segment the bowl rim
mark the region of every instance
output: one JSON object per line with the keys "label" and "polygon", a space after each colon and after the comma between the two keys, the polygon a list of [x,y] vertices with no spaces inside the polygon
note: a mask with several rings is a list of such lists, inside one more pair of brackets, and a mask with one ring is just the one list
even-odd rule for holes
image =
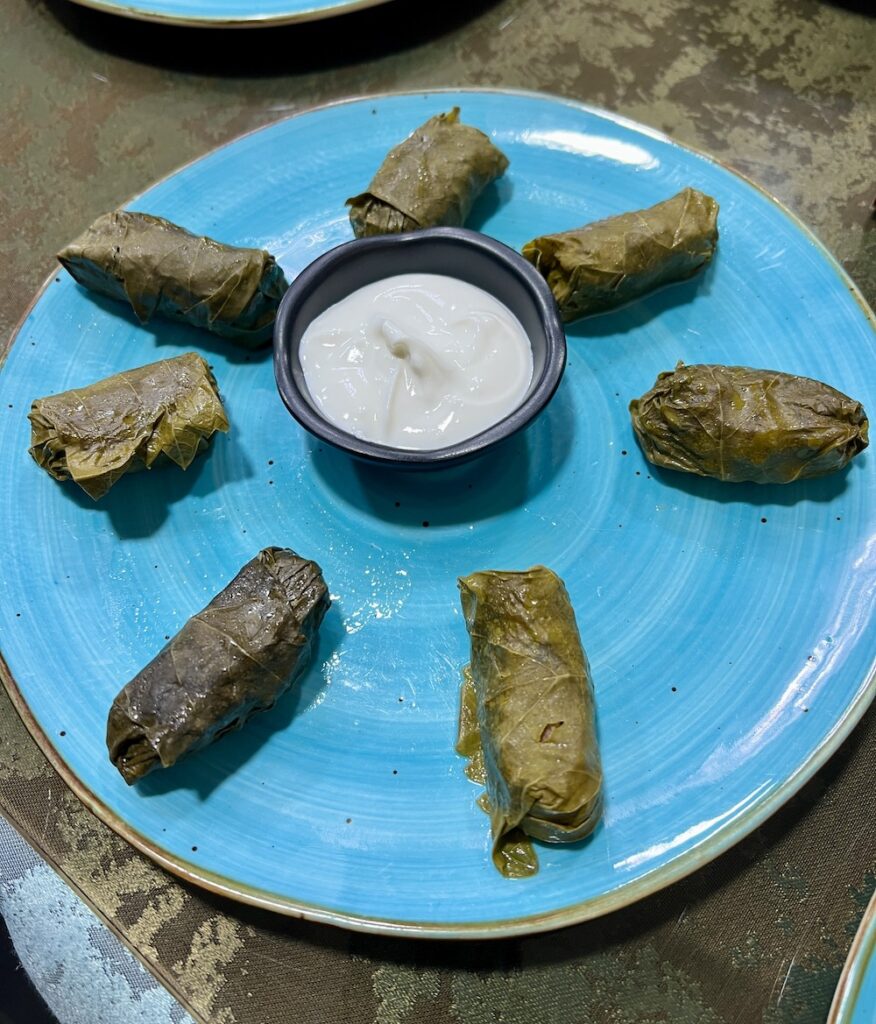
{"label": "bowl rim", "polygon": [[[476,455],[525,428],[548,404],[557,390],[566,366],[567,347],[565,334],[557,305],[546,281],[522,255],[498,240],[474,230],[454,227],[436,227],[401,233],[364,237],[342,243],[319,256],[300,272],[290,285],[280,303],[274,327],[274,374],[278,391],[288,411],[303,428],[319,439],[354,456],[382,465],[446,466]],[[483,431],[452,445],[436,449],[404,449],[362,439],[337,427],[315,409],[303,392],[303,370],[300,384],[293,367],[295,347],[292,340],[292,324],[301,306],[316,285],[328,275],[359,259],[394,247],[406,247],[413,250],[425,243],[435,242],[474,249],[503,265],[528,293],[534,304],[545,335],[545,359],[540,374],[524,400],[507,415]]]}

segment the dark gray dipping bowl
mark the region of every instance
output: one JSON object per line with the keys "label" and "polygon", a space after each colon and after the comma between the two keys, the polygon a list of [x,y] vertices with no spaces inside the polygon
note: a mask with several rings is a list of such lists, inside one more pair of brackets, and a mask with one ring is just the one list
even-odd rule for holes
{"label": "dark gray dipping bowl", "polygon": [[[524,258],[504,244],[477,232],[459,228],[434,228],[410,233],[363,238],[338,246],[317,259],[298,275],[281,300],[274,330],[274,369],[278,390],[291,415],[314,436],[354,456],[375,463],[413,469],[439,468],[460,462],[480,454],[527,426],[547,405],[559,385],[566,363],[566,340],[555,301],[544,279]],[[300,338],[313,319],[357,289],[390,276],[416,272],[441,274],[464,280],[492,294],[516,315],[528,336],[533,352],[533,377],[524,399],[512,413],[481,433],[445,448],[421,451],[388,446],[358,438],[326,420],[309,394],[299,358]]]}

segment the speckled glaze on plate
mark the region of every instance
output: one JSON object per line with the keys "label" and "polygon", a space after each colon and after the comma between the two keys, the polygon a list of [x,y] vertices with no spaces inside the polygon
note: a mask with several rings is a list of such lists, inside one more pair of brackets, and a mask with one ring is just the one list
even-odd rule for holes
{"label": "speckled glaze on plate", "polygon": [[[201,332],[159,322],[141,329],[122,306],[88,295],[59,271],[26,315],[0,377],[0,520],[3,524],[0,629],[9,692],[43,749],[87,806],[167,869],[223,894],[278,910],[369,931],[447,937],[496,936],[538,931],[596,916],[653,892],[707,862],[756,827],[824,763],[857,721],[874,694],[875,458],[867,451],[843,474],[782,488],[723,484],[652,469],[636,447],[626,406],[677,360],[749,363],[819,377],[876,408],[873,323],[853,285],[809,233],[775,202],[733,172],[642,127],[573,103],[531,94],[465,91],[375,97],[313,110],[236,140],[159,183],[131,204],[235,244],[267,246],[291,275],[352,234],[342,201],[363,188],[389,148],[430,115],[459,103],[464,120],[487,131],[512,160],[507,175],[484,194],[468,223],[517,248],[531,237],[662,199],[689,183],[721,201],[719,256],[705,274],[619,311],[569,327],[569,367],[549,410],[497,457],[426,477],[366,466],[315,442],[289,417],[274,389],[270,357],[247,355]],[[468,648],[454,580],[478,568],[523,568],[541,561],[565,578],[593,668],[606,782],[605,819],[590,839],[571,847],[540,847],[541,872],[527,881],[505,881],[490,864],[488,825],[453,747],[459,676]],[[115,693],[260,547],[286,544],[320,561],[334,597],[311,672],[280,706],[181,765],[127,788],[105,756],[105,715]],[[31,399],[190,348],[209,353],[234,428],[185,474],[172,469],[124,478],[99,505],[48,478],[29,458],[26,413]]]}
{"label": "speckled glaze on plate", "polygon": [[876,895],[875,893],[866,910],[850,950],[830,1009],[827,1024],[872,1024],[876,1019]]}
{"label": "speckled glaze on plate", "polygon": [[388,0],[261,0],[255,5],[242,0],[136,0],[130,4],[113,0],[73,0],[83,6],[137,20],[205,28],[255,28],[317,20],[348,13],[388,2]]}

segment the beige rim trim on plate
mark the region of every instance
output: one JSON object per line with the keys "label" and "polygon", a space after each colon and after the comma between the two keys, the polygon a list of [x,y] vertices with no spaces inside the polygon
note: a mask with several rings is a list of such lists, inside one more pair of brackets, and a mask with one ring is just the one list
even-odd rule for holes
{"label": "beige rim trim on plate", "polygon": [[870,956],[876,956],[876,892],[866,909],[850,949],[834,994],[826,1024],[851,1024],[851,1019]]}

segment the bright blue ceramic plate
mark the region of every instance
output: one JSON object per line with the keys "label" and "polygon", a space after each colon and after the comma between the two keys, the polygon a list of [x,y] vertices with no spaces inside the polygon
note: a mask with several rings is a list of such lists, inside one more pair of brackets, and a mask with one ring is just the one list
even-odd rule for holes
{"label": "bright blue ceramic plate", "polygon": [[315,20],[330,17],[381,4],[388,0],[259,0],[255,5],[247,0],[133,0],[129,3],[122,0],[74,0],[78,3],[103,11],[139,20],[202,27],[228,28],[257,27]]}
{"label": "bright blue ceramic plate", "polygon": [[827,1024],[872,1024],[876,1019],[876,895],[874,895],[864,915],[845,964],[830,1011]]}
{"label": "bright blue ceramic plate", "polygon": [[[316,444],[288,415],[276,394],[269,355],[252,357],[202,332],[158,322],[141,329],[123,306],[88,295],[59,270],[25,318],[0,378],[0,519],[3,525],[0,629],[14,697],[47,753],[86,803],[134,844],[167,867],[220,892],[282,911],[368,930],[452,936],[520,934],[592,917],[651,893],[708,861],[761,823],[824,762],[859,718],[874,692],[876,549],[876,459],[865,452],[844,474],[784,487],[729,485],[652,469],[636,446],[626,406],[678,360],[745,363],[822,378],[876,409],[873,326],[852,284],[810,234],[762,192],[724,168],[648,130],[573,103],[525,93],[451,92],[356,100],[288,119],[228,144],[160,183],[131,204],[231,243],[266,246],[292,276],[316,256],[351,236],[343,199],[363,189],[389,148],[432,114],[459,103],[465,120],[489,132],[511,159],[508,175],[485,193],[468,223],[517,248],[531,237],[658,201],[689,183],[721,201],[719,255],[704,276],[569,329],[569,369],[548,411],[499,455],[444,473],[422,475],[371,469]],[[468,652],[455,578],[480,568],[523,568],[549,565],[567,581],[595,678],[607,794],[604,821],[590,840],[571,847],[540,847],[541,873],[527,881],[506,881],[491,866],[487,820],[453,750],[460,671]],[[116,692],[261,546],[289,545],[321,562],[334,598],[311,673],[281,706],[182,764],[128,788],[105,757],[104,720]],[[99,504],[48,477],[28,457],[30,400],[189,349],[209,353],[234,426],[187,474],[171,469],[127,477]]]}

